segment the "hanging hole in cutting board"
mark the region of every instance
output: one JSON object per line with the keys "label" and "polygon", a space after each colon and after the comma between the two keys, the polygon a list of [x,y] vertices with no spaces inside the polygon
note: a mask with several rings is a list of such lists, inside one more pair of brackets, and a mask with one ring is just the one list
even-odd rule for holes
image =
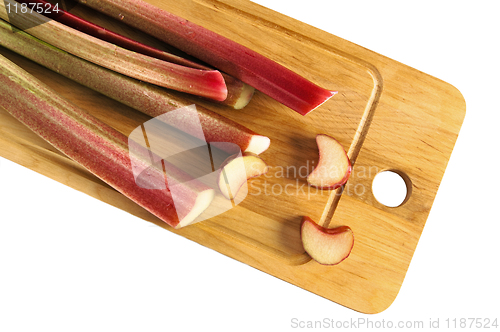
{"label": "hanging hole in cutting board", "polygon": [[376,175],[372,183],[372,192],[378,202],[388,207],[399,207],[407,201],[411,195],[412,186],[409,177],[403,172],[395,170],[387,170],[381,172]]}

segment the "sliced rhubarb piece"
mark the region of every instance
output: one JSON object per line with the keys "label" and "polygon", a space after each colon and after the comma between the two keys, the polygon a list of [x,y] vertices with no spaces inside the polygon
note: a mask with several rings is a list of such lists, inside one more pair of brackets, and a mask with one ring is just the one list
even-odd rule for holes
{"label": "sliced rhubarb piece", "polygon": [[[162,164],[166,172],[150,163],[148,150],[130,144],[127,137],[60,97],[52,90],[4,57],[0,55],[0,106],[25,125],[62,152],[121,193],[149,211],[171,226],[178,228],[188,225],[209,206],[214,196],[214,190],[196,180],[192,180],[187,174],[166,163]],[[136,184],[132,165],[143,165],[142,169],[147,170],[148,185],[158,189],[152,190]],[[130,154],[129,147],[134,150],[138,154]]]}
{"label": "sliced rhubarb piece", "polygon": [[244,154],[229,157],[221,166],[218,181],[219,188],[224,197],[231,200],[235,198],[242,187],[246,184],[249,179],[265,174],[268,170],[266,163],[258,156],[251,154]]}
{"label": "sliced rhubarb piece", "polygon": [[[43,41],[77,56],[99,65],[137,79],[172,89],[220,101],[227,99],[227,89],[223,78],[220,72],[213,70],[201,70],[178,65],[133,52],[122,48],[86,34],[49,19],[35,12],[28,12],[24,14],[20,13],[16,16],[17,28],[22,29],[29,27],[29,33]],[[12,0],[0,1],[0,19],[10,21],[5,7],[8,3],[13,9],[16,3]]]}
{"label": "sliced rhubarb piece", "polygon": [[323,265],[335,265],[346,259],[350,254],[354,244],[354,238],[352,230],[347,226],[341,226],[329,229],[321,226],[316,223],[310,218],[306,216],[302,218],[301,231],[301,237],[304,249],[314,260]]}
{"label": "sliced rhubarb piece", "polygon": [[[212,68],[170,53],[165,52],[153,47],[141,43],[99,26],[80,17],[74,15],[59,8],[55,12],[55,6],[50,3],[43,0],[17,0],[21,3],[32,4],[42,4],[45,9],[43,12],[44,15],[72,28],[126,49],[136,52],[158,59],[184,66],[204,70],[212,70]],[[251,99],[254,93],[254,88],[231,76],[221,72],[227,87],[227,98],[219,102],[237,109],[241,109],[247,105]]]}
{"label": "sliced rhubarb piece", "polygon": [[332,97],[336,92],[327,90],[309,81],[292,71],[254,51],[231,40],[141,0],[77,0],[81,3],[97,10],[151,35],[241,80],[301,114],[305,115]]}
{"label": "sliced rhubarb piece", "polygon": [[[79,83],[127,105],[152,117],[157,117],[163,114],[192,104],[193,103],[180,94],[149,84],[141,82],[96,65],[45,43],[34,37],[22,31],[13,32],[10,25],[0,20],[0,45],[5,47],[43,66]],[[259,154],[265,151],[271,145],[268,137],[260,135],[245,127],[223,116],[197,105],[198,117],[203,129],[204,137],[198,137],[197,124],[190,118],[184,118],[180,116],[172,120],[172,125],[183,131],[208,142],[229,142],[237,144],[243,152],[248,152]]]}
{"label": "sliced rhubarb piece", "polygon": [[326,189],[335,189],[346,183],[350,175],[352,167],[349,159],[342,145],[337,140],[327,135],[321,134],[316,136],[316,139],[319,151],[319,161],[317,167],[311,172],[307,178],[309,185],[319,188]]}

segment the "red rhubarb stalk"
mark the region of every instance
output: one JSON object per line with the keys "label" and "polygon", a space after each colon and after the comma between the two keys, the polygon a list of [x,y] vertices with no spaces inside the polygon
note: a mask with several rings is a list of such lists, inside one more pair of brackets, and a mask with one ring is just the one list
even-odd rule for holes
{"label": "red rhubarb stalk", "polygon": [[[219,71],[211,70],[201,70],[178,65],[133,52],[122,48],[68,27],[58,22],[49,20],[35,11],[25,13],[18,13],[16,17],[17,28],[24,30],[28,28],[30,34],[50,44],[60,48],[70,53],[107,68],[147,82],[176,90],[197,95],[215,100],[222,101],[227,98],[227,89],[223,78]],[[10,8],[15,8],[16,1],[11,0],[0,1],[0,18],[9,22],[6,5],[10,3]]]}
{"label": "red rhubarb stalk", "polygon": [[[100,26],[58,8],[57,12],[55,6],[50,3],[43,0],[16,0],[19,2],[32,6],[32,4],[42,4],[46,10],[42,14],[72,28],[121,47],[136,52],[158,59],[184,66],[204,70],[211,70],[213,69],[204,65],[158,49],[141,43],[104,28]],[[227,97],[222,103],[236,109],[240,109],[247,105],[253,95],[254,89],[250,86],[225,73],[221,73],[227,86]]]}
{"label": "red rhubarb stalk", "polygon": [[254,51],[231,40],[143,1],[139,0],[77,0],[81,3],[122,21],[127,24],[151,35],[239,79],[303,115],[305,115],[326,101],[336,93],[322,88],[286,68]]}
{"label": "red rhubarb stalk", "polygon": [[[189,176],[169,165],[165,165],[167,177],[160,168],[152,167],[148,160],[148,153],[146,149],[131,145],[127,137],[60,97],[52,90],[4,57],[0,55],[0,106],[25,125],[62,152],[108,184],[173,227],[179,228],[188,225],[209,206],[214,196],[214,190],[195,180],[189,182]],[[150,187],[159,188],[154,190],[146,189],[136,183],[132,165],[148,170],[147,178],[151,182],[144,184]],[[172,193],[175,186],[176,195],[182,199],[175,199]],[[135,155],[129,153],[129,147],[139,154]]]}
{"label": "red rhubarb stalk", "polygon": [[[0,45],[9,49],[43,66],[135,109],[152,117],[157,117],[163,114],[193,104],[189,100],[177,93],[149,84],[141,82],[91,63],[45,43],[27,33],[20,31],[14,33],[8,23],[0,21]],[[270,142],[269,138],[258,134],[247,128],[233,121],[207,109],[197,105],[198,116],[203,130],[204,137],[196,137],[209,142],[228,142],[237,144],[243,152],[248,152],[259,154],[266,150],[269,146]],[[194,136],[198,133],[198,124],[184,118],[170,119],[177,128]]]}

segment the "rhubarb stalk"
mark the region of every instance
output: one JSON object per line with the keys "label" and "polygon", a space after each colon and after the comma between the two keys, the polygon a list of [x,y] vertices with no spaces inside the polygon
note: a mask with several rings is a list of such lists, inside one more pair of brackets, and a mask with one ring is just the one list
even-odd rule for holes
{"label": "rhubarb stalk", "polygon": [[[193,104],[189,100],[177,93],[150,84],[144,83],[96,65],[45,43],[34,37],[22,31],[14,32],[9,24],[0,20],[0,45],[5,47],[41,65],[81,84],[135,109],[152,117],[157,117],[163,114]],[[228,142],[237,144],[243,152],[248,152],[259,154],[266,150],[269,146],[270,142],[269,138],[258,134],[247,128],[210,110],[197,106],[199,121],[202,126],[204,137],[197,137],[208,142]],[[174,122],[177,128],[192,135],[196,136],[198,132],[197,124],[180,117]]]}
{"label": "rhubarb stalk", "polygon": [[[204,70],[210,70],[214,69],[207,66],[158,49],[141,43],[99,26],[80,17],[74,15],[59,8],[56,13],[55,6],[50,3],[43,0],[17,0],[21,3],[32,4],[42,4],[44,9],[45,8],[50,10],[45,10],[42,14],[72,28],[121,47],[136,52],[158,59],[184,66]],[[236,109],[240,109],[247,105],[253,96],[254,88],[227,74],[221,72],[228,90],[226,99],[220,102]]]}
{"label": "rhubarb stalk", "polygon": [[[25,125],[62,152],[108,184],[173,227],[179,228],[188,225],[209,206],[214,196],[214,190],[196,180],[192,180],[184,173],[165,163],[166,177],[161,168],[152,167],[148,160],[148,150],[130,145],[127,137],[65,100],[32,76],[2,56],[0,56],[0,106]],[[132,165],[147,169],[148,175],[142,178],[150,180],[149,187],[159,188],[152,191],[136,184]],[[132,150],[138,155],[129,154],[129,145]],[[174,189],[179,199],[173,196]]]}
{"label": "rhubarb stalk", "polygon": [[303,115],[305,115],[326,101],[336,93],[322,88],[264,56],[231,40],[141,0],[77,0],[81,3],[106,14],[155,37],[239,79]]}
{"label": "rhubarb stalk", "polygon": [[[29,27],[29,33],[43,41],[89,61],[131,77],[147,82],[168,88],[220,101],[227,99],[227,89],[223,78],[220,72],[213,70],[203,70],[191,68],[167,62],[127,50],[81,32],[49,19],[35,12],[36,11],[24,13],[17,13],[16,20],[17,28],[23,30]],[[14,8],[16,2],[12,0],[0,1],[0,18],[9,22],[6,5],[10,3],[10,8]]]}

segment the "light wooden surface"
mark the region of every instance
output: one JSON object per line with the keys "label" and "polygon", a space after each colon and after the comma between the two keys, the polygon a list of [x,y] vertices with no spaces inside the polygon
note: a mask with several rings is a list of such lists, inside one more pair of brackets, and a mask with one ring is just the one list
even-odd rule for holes
{"label": "light wooden surface", "polygon": [[[339,94],[304,118],[258,92],[248,108],[238,111],[203,103],[211,109],[235,120],[272,139],[271,148],[261,156],[272,167],[268,176],[255,179],[249,183],[249,195],[239,206],[210,220],[175,231],[100,181],[57,151],[8,115],[4,110],[0,110],[0,155],[164,228],[312,292],[360,312],[377,313],[387,308],[397,296],[431,207],[465,114],[465,103],[460,93],[449,84],[346,41],[244,0],[204,0],[176,2],[172,0],[147,0],[152,3],[237,41],[277,61],[326,88],[338,90]],[[1,52],[56,90],[62,95],[127,135],[140,124],[147,121],[147,117],[0,48]],[[303,215],[335,225],[350,225],[355,235],[355,245],[350,257],[338,266],[326,267],[309,260],[303,251],[299,235],[299,222]],[[315,138],[317,133],[326,133],[338,139],[348,151],[354,163],[354,171],[342,196],[308,189],[304,178],[318,159]],[[398,170],[411,182],[411,195],[401,207],[389,208],[377,202],[371,192],[371,183],[377,172],[389,169]],[[128,29],[140,40],[144,37]]]}

